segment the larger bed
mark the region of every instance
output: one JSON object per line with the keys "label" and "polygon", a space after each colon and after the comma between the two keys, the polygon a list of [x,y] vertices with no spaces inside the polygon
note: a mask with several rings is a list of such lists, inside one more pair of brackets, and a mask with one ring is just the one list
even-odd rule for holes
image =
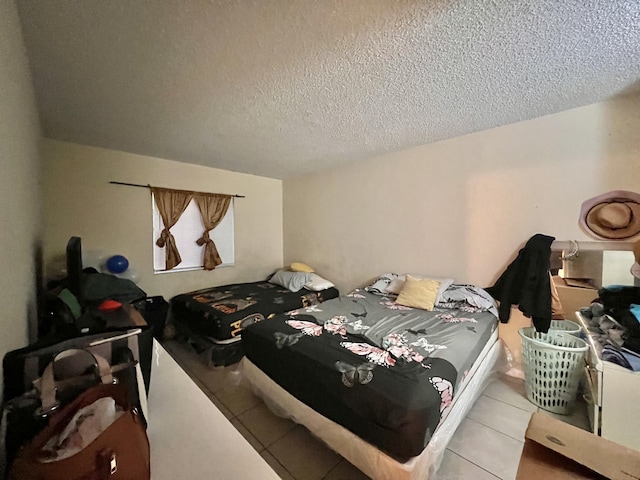
{"label": "larger bed", "polygon": [[275,412],[302,424],[371,478],[402,479],[426,478],[438,468],[445,447],[458,425],[482,391],[504,352],[497,334],[497,312],[492,299],[484,290],[468,285],[452,285],[441,293],[432,311],[400,305],[394,295],[360,289],[318,305],[289,312],[250,326],[242,334],[245,353],[241,366],[243,376]]}
{"label": "larger bed", "polygon": [[249,325],[262,320],[272,315],[307,306],[312,306],[339,295],[338,290],[333,286],[317,289],[302,288],[294,291],[271,281],[263,281],[239,283],[213,287],[177,295],[170,300],[169,321],[174,327],[179,335],[185,339],[212,365],[228,365],[239,361],[243,353],[241,339],[241,331]]}

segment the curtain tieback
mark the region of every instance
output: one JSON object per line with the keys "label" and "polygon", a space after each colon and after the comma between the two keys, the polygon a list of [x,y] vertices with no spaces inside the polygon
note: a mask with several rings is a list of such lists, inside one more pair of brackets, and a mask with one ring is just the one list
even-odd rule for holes
{"label": "curtain tieback", "polygon": [[213,242],[210,238],[208,229],[206,230],[198,240],[196,240],[197,245],[200,246]]}
{"label": "curtain tieback", "polygon": [[156,244],[158,247],[163,248],[166,244],[170,238],[170,233],[166,228],[162,230],[162,231],[159,238],[157,239]]}

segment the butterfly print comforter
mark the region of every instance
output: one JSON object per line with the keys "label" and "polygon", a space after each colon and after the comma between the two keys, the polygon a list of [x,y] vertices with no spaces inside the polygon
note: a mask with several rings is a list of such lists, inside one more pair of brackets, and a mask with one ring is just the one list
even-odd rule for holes
{"label": "butterfly print comforter", "polygon": [[285,312],[305,306],[311,306],[339,295],[338,290],[333,287],[319,292],[303,289],[297,292],[293,292],[283,287],[267,281],[233,284],[204,289],[175,296],[170,300],[172,321],[187,328],[192,333],[220,341],[232,339],[236,337],[240,338],[240,332],[248,325],[264,319],[273,314]]}
{"label": "butterfly print comforter", "polygon": [[246,357],[283,388],[319,413],[339,424],[401,462],[420,454],[451,404],[464,377],[497,327],[497,319],[494,314],[467,302],[456,303],[455,308],[439,308],[429,311],[405,307],[395,303],[394,298],[377,295],[359,289],[320,304],[278,315],[248,327],[241,333]]}

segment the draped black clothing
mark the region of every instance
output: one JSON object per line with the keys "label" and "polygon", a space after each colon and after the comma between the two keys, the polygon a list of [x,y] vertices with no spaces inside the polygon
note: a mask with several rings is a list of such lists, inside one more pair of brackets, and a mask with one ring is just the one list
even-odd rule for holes
{"label": "draped black clothing", "polygon": [[515,259],[505,270],[493,286],[486,289],[489,294],[500,303],[499,308],[499,318],[502,323],[508,322],[512,305],[518,305],[520,311],[527,317],[531,318],[537,331],[546,333],[550,327],[552,314],[551,303],[550,264],[551,244],[556,238],[541,234],[536,234],[528,240]]}

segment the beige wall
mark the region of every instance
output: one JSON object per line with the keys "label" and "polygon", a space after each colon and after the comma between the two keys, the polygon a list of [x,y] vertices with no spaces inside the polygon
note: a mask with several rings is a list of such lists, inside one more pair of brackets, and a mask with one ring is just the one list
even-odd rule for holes
{"label": "beige wall", "polygon": [[492,284],[528,238],[538,232],[554,236],[560,240],[588,240],[577,224],[581,204],[586,198],[615,189],[640,190],[640,96],[619,99],[423,146],[315,174],[284,180],[284,260],[308,262],[345,291],[384,271],[407,272],[454,276],[460,282],[469,282],[482,286]]}
{"label": "beige wall", "polygon": [[[100,251],[104,253],[125,255],[140,277],[139,286],[150,295],[161,295],[168,299],[178,293],[209,286],[262,279],[282,264],[282,182],[278,180],[198,166],[167,160],[45,139],[43,151],[44,170],[43,179],[43,194],[46,225],[44,244],[47,266],[56,265],[55,258],[63,254],[69,237],[81,236],[83,251]],[[153,275],[151,198],[149,189],[114,185],[109,181],[117,181],[170,188],[243,195],[247,198],[235,199],[235,266],[220,268],[210,272],[198,271]]]}
{"label": "beige wall", "polygon": [[10,350],[25,346],[28,340],[28,325],[36,326],[36,261],[40,247],[40,162],[39,149],[40,133],[33,89],[14,0],[0,0],[0,206],[0,288],[0,303],[2,307],[0,315],[0,357]]}

